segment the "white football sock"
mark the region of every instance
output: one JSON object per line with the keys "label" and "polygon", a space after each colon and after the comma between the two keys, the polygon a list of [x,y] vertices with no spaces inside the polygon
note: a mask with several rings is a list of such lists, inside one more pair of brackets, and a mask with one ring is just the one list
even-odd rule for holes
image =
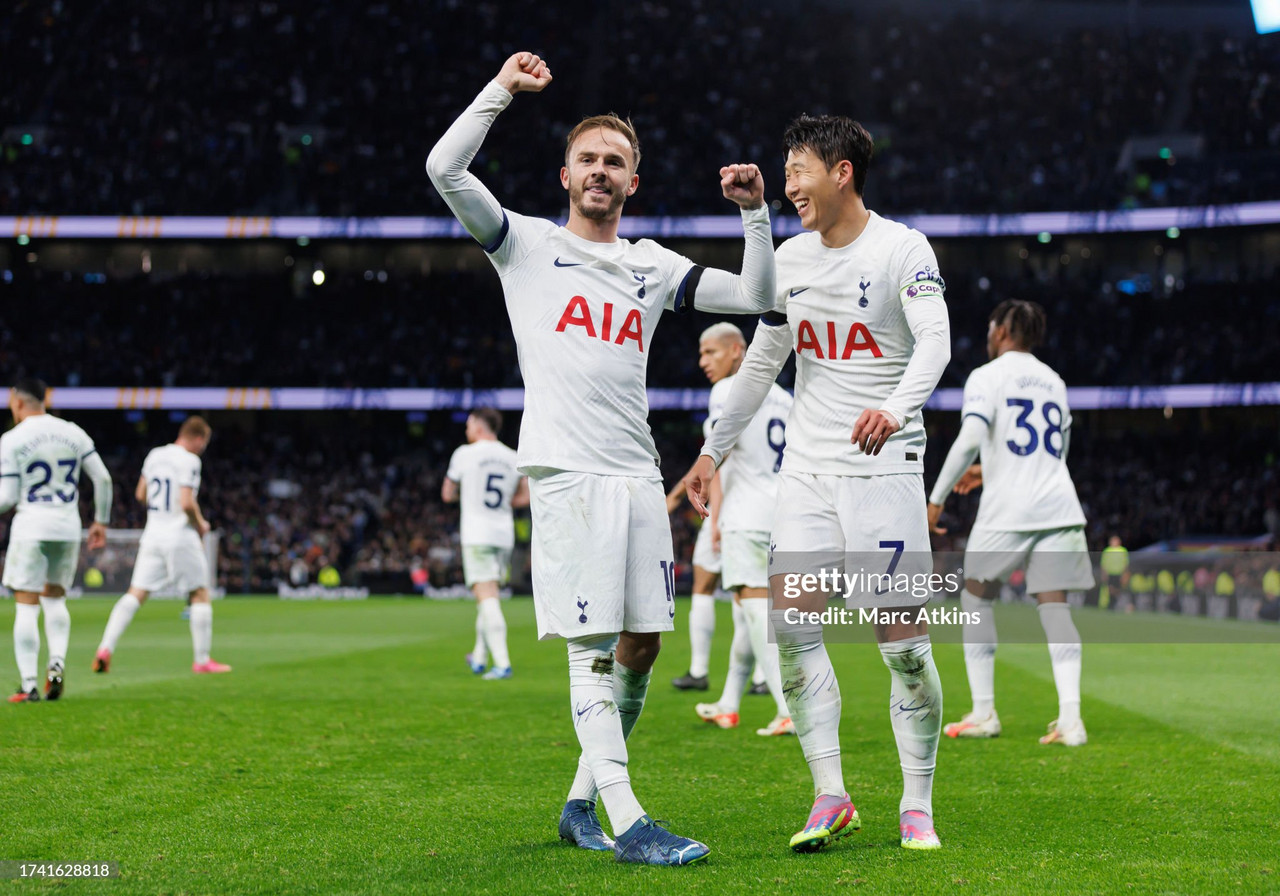
{"label": "white football sock", "polygon": [[502,612],[499,598],[490,598],[479,601],[479,614],[483,622],[484,641],[493,659],[493,668],[509,668],[511,664],[507,644],[507,626]]}
{"label": "white football sock", "polygon": [[712,641],[715,629],[715,604],[714,597],[708,594],[694,593],[692,597],[689,619],[689,625],[691,652],[689,675],[693,677],[706,677],[708,673]]}
{"label": "white football sock", "polygon": [[759,664],[755,662],[753,656],[753,667],[750,681],[753,688],[766,683],[765,674],[763,669]]}
{"label": "white football sock", "polygon": [[741,602],[757,666],[763,669],[770,694],[774,697],[777,715],[786,717],[791,715],[782,688],[777,645],[768,641],[770,600],[766,598],[748,598]]}
{"label": "white football sock", "polygon": [[477,601],[477,611],[475,623],[475,642],[471,655],[472,661],[485,666],[488,662],[488,656],[485,644],[484,619],[482,608],[484,601]]}
{"label": "white football sock", "polygon": [[210,659],[212,632],[212,605],[207,602],[193,602],[190,607],[190,616],[189,623],[193,646],[194,662],[198,664],[207,663]]}
{"label": "white football sock", "polygon": [[730,661],[721,696],[718,703],[723,712],[738,712],[752,665],[755,659],[751,644],[748,622],[740,604],[736,600],[733,604],[734,632],[730,650]]}
{"label": "white football sock", "polygon": [[37,685],[37,671],[40,642],[39,621],[40,605],[17,603],[15,607],[15,614],[13,634],[15,655],[23,692],[28,692]]}
{"label": "white football sock", "polygon": [[1041,623],[1047,637],[1054,678],[1059,698],[1058,727],[1064,730],[1074,726],[1080,719],[1080,681],[1082,665],[1082,648],[1079,634],[1072,619],[1068,603],[1051,602],[1039,604],[1038,609]]}
{"label": "white football sock", "polygon": [[980,621],[976,623],[966,622],[963,627],[964,653],[967,675],[972,697],[974,717],[985,718],[994,711],[994,665],[997,643],[997,632],[994,619],[994,601],[985,600],[972,594],[967,589],[961,592],[961,611],[976,615]]}
{"label": "white football sock", "polygon": [[125,593],[115,604],[108,619],[99,648],[114,652],[119,639],[130,624],[141,604],[133,594]]}
{"label": "white football sock", "polygon": [[[624,741],[628,739],[642,711],[651,679],[651,673],[640,673],[623,665],[614,658],[613,694],[622,728]],[[578,769],[568,799],[583,799],[596,802],[598,792],[590,769],[580,756]]]}
{"label": "white football sock", "polygon": [[49,597],[41,596],[40,603],[44,612],[44,623],[45,635],[48,645],[48,666],[64,666],[69,642],[71,620],[65,597]]}
{"label": "white football sock", "polygon": [[880,648],[884,662],[891,672],[890,715],[903,773],[904,789],[899,813],[915,810],[924,812],[933,818],[931,796],[943,707],[943,694],[928,635],[921,635],[899,641],[882,643]]}
{"label": "white football sock", "polygon": [[805,757],[814,779],[815,795],[829,794],[845,795],[840,758],[839,729],[841,710],[841,698],[837,679],[823,642],[821,627],[790,626],[777,626],[781,680],[784,694]]}
{"label": "white football sock", "polygon": [[[628,830],[644,813],[631,788],[627,767],[628,757],[622,723],[615,695],[614,677],[616,635],[568,639],[571,715],[582,750],[580,764],[585,763],[597,785],[615,836]],[[570,792],[570,798],[588,798]]]}

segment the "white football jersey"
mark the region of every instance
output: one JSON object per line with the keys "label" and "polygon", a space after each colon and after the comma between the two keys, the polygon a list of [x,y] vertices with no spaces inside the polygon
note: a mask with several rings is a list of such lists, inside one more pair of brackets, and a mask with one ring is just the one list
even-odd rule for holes
{"label": "white football jersey", "polygon": [[77,424],[44,413],[29,416],[0,437],[0,476],[17,478],[19,487],[11,538],[27,541],[80,541],[82,524],[79,508],[79,480],[84,460],[96,450],[91,438]]}
{"label": "white football jersey", "polygon": [[977,417],[989,427],[980,450],[984,486],[974,527],[1001,531],[1032,531],[1083,525],[1085,518],[1063,456],[1071,422],[1065,383],[1050,367],[1029,353],[1010,351],[972,372],[964,387],[963,417]]}
{"label": "white football jersey", "polygon": [[911,301],[943,301],[945,285],[933,251],[923,234],[871,212],[867,227],[849,246],[826,248],[817,232],[805,232],[784,242],[776,252],[778,297],[775,310],[786,317],[797,366],[794,409],[788,423],[788,443],[783,469],[794,472],[859,476],[922,471],[926,438],[922,413],[908,418],[874,458],[863,454],[850,440],[854,424],[864,410],[881,408],[902,379],[916,344],[903,308]]}
{"label": "white football jersey", "polygon": [[588,241],[547,220],[506,212],[507,230],[489,256],[501,278],[525,387],[525,402],[518,447],[519,471],[539,475],[555,470],[659,479],[658,456],[647,420],[646,372],[649,347],[663,308],[681,310],[686,277],[695,263],[649,240],[602,243]]}
{"label": "white football jersey", "polygon": [[492,546],[510,548],[514,545],[513,516],[511,501],[522,476],[517,470],[517,452],[498,440],[485,439],[458,447],[451,457],[446,476],[459,484],[459,498],[461,519],[460,539],[462,546]]}
{"label": "white football jersey", "polygon": [[143,533],[143,541],[162,541],[169,540],[187,531],[195,532],[180,504],[180,488],[191,487],[194,496],[198,495],[201,482],[202,462],[200,456],[173,442],[150,450],[144,462],[141,473],[146,485],[147,517]]}
{"label": "white football jersey", "polygon": [[[721,531],[770,531],[777,487],[777,474],[783,464],[787,421],[793,402],[792,395],[775,383],[755,416],[740,436],[719,468],[723,493],[723,501],[719,523]],[[708,422],[713,426],[721,414],[728,399],[735,376],[731,375],[716,382],[711,388]]]}

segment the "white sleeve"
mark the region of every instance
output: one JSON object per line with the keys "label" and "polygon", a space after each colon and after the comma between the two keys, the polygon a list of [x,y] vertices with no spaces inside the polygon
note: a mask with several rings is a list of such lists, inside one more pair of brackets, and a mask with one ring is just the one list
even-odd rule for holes
{"label": "white sleeve", "polygon": [[936,387],[951,357],[949,323],[946,305],[941,297],[922,297],[904,303],[904,312],[915,341],[914,351],[901,380],[882,407],[896,417],[900,427],[919,412]]}
{"label": "white sleeve", "polygon": [[6,439],[0,436],[0,513],[5,513],[18,503],[20,492],[20,477],[16,460],[12,455],[10,445],[6,444]]}
{"label": "white sleeve", "polygon": [[496,117],[512,100],[512,94],[494,80],[488,84],[438,141],[427,158],[426,169],[433,184],[455,216],[488,253],[502,244],[508,226],[506,216],[499,202],[468,168]]}
{"label": "white sleeve", "polygon": [[710,456],[717,467],[762,406],[792,350],[791,331],[784,319],[772,325],[762,318],[734,381],[728,398],[710,437],[702,448],[701,454]]}
{"label": "white sleeve", "polygon": [[446,474],[446,478],[460,484],[463,474],[462,451],[461,447],[454,451],[450,458]]}
{"label": "white sleeve", "polygon": [[[762,313],[772,309],[776,287],[776,271],[768,205],[756,209],[741,211],[745,240],[742,272],[740,276],[723,270],[694,268],[685,279],[698,278],[682,286],[693,306],[700,311],[724,313]],[[677,310],[681,310],[681,303],[677,303]]]}
{"label": "white sleeve", "polygon": [[981,418],[975,415],[970,415],[963,418],[961,429],[949,451],[929,499],[932,504],[943,505],[957,483],[978,454],[983,440],[989,427]]}
{"label": "white sleeve", "polygon": [[111,514],[113,495],[113,483],[109,472],[100,455],[95,451],[83,459],[83,470],[89,477],[93,484],[94,496],[94,521],[105,525],[109,523]]}

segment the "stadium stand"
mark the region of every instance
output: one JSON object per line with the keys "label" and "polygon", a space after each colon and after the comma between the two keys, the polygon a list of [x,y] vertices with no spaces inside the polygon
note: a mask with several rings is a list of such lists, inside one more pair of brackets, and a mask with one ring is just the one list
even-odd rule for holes
{"label": "stadium stand", "polygon": [[[473,71],[496,69],[511,41],[536,48],[552,61],[563,82],[534,103],[515,104],[477,161],[495,192],[519,211],[562,208],[556,141],[539,140],[531,161],[527,134],[563,134],[578,118],[607,106],[633,116],[648,152],[632,214],[725,213],[712,174],[727,160],[781,161],[778,138],[786,121],[800,111],[851,114],[869,125],[879,144],[869,202],[885,212],[990,212],[1051,209],[1100,209],[1274,198],[1279,176],[1268,158],[1280,145],[1277,38],[1217,30],[1177,29],[1178,15],[1165,16],[1162,28],[1135,28],[1110,20],[1093,27],[1034,27],[1034,12],[1011,24],[966,4],[944,4],[927,19],[875,4],[853,16],[833,16],[831,29],[802,31],[783,3],[761,3],[731,38],[721,23],[740,19],[740,6],[727,0],[635,3],[618,9],[566,0],[539,5],[535,21],[492,3],[368,3],[151,1],[120,17],[57,0],[31,0],[0,24],[0,214],[233,214],[416,215],[445,213],[421,172],[425,150],[473,95]],[[1135,150],[1128,140],[1166,137],[1193,148],[1167,157]],[[580,32],[607,30],[623,52],[580,52]],[[796,109],[796,84],[804,84],[807,109]],[[490,35],[480,43],[450,39],[459,34]],[[678,18],[684,40],[665,37]]]}

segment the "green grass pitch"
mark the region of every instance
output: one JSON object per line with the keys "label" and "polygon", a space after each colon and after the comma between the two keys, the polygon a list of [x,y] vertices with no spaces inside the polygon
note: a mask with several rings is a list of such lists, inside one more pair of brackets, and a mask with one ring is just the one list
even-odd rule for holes
{"label": "green grass pitch", "polygon": [[[997,659],[997,694],[1005,736],[985,743],[942,740],[933,805],[944,850],[927,854],[899,849],[896,821],[901,780],[887,714],[888,674],[870,644],[831,645],[844,699],[842,735],[846,781],[863,818],[863,830],[816,855],[792,855],[786,841],[803,823],[811,800],[810,780],[795,738],[764,739],[753,731],[772,716],[769,698],[746,697],[741,729],[721,732],[695,718],[692,696],[674,691],[667,681],[687,668],[687,638],[682,629],[667,638],[643,716],[630,743],[633,783],[647,812],[713,847],[708,864],[680,869],[619,866],[610,856],[577,851],[557,841],[556,822],[578,753],[569,715],[563,643],[535,641],[531,601],[506,602],[516,677],[490,683],[470,676],[461,658],[473,640],[472,604],[393,599],[333,604],[230,599],[215,605],[215,657],[236,667],[228,676],[192,676],[188,629],[173,602],[150,603],[136,617],[107,676],[88,671],[111,601],[72,601],[72,651],[64,700],[0,709],[0,860],[119,862],[121,878],[95,882],[0,881],[0,892],[99,892],[116,894],[565,893],[1203,893],[1280,891],[1280,645],[1228,643],[1163,645],[1085,644],[1083,710],[1092,742],[1080,749],[1040,747],[1035,740],[1057,708],[1044,644],[1002,644]],[[951,721],[969,707],[961,649],[936,646]],[[722,679],[731,625],[727,605],[720,605],[712,684]],[[15,684],[7,602],[1,605],[0,670]]]}

